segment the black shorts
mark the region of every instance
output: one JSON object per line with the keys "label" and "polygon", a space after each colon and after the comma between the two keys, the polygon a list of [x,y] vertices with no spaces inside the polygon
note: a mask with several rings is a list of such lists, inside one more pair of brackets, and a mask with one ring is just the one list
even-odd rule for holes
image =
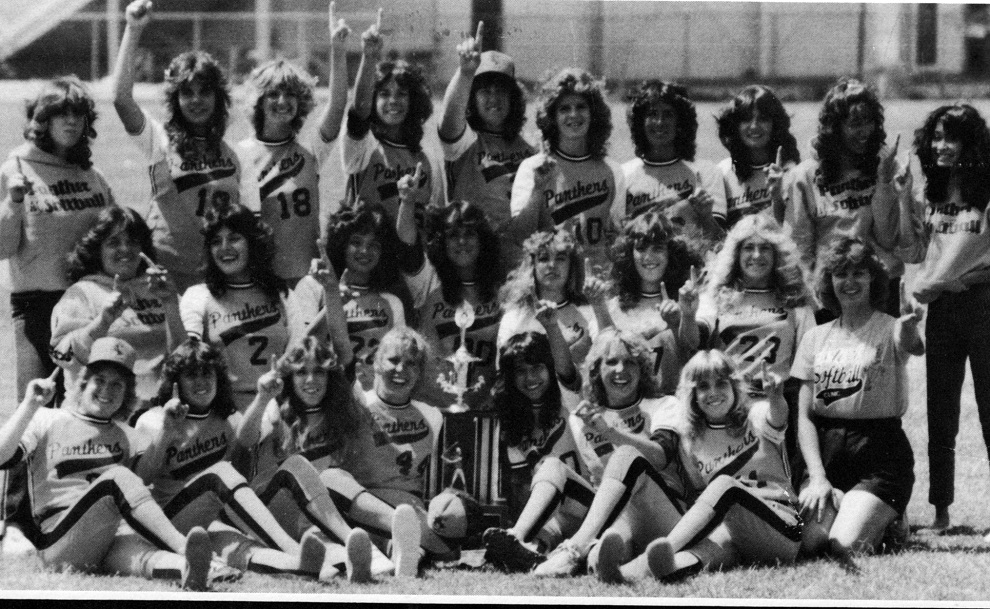
{"label": "black shorts", "polygon": [[[859,420],[815,417],[814,421],[818,432],[820,451],[827,478],[833,487],[843,491],[856,490],[866,491],[876,496],[889,505],[899,514],[903,514],[909,501],[915,479],[913,470],[914,462],[913,453],[907,437],[902,428],[900,418],[870,419]],[[803,483],[807,482],[809,476],[805,473]]]}

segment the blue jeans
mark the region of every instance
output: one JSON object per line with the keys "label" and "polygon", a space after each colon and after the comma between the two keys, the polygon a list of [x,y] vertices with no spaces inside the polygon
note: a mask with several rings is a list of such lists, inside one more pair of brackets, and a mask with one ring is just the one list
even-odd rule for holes
{"label": "blue jeans", "polygon": [[955,440],[959,429],[960,401],[967,357],[974,380],[975,396],[985,445],[990,446],[990,283],[975,285],[960,293],[944,293],[929,305],[926,329],[927,352],[926,363],[929,472],[930,480],[929,502],[937,507],[946,507],[954,501]]}
{"label": "blue jeans", "polygon": [[52,312],[64,292],[33,291],[27,292],[12,293],[10,297],[14,330],[17,374],[17,396],[18,404],[23,397],[28,382],[33,379],[46,377],[54,371],[55,365],[50,357],[51,325]]}

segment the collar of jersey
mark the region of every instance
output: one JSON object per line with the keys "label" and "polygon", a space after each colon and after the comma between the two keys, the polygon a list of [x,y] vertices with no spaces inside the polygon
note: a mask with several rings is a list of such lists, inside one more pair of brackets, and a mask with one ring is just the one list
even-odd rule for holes
{"label": "collar of jersey", "polygon": [[586,161],[592,158],[592,155],[590,154],[579,156],[571,156],[564,153],[559,150],[555,149],[553,153],[558,156],[565,160],[572,162],[581,162]]}
{"label": "collar of jersey", "polygon": [[756,165],[750,165],[750,168],[756,170],[760,170],[765,169],[770,166],[771,163],[764,163],[766,164]]}
{"label": "collar of jersey", "polygon": [[645,165],[655,167],[665,167],[673,165],[681,161],[679,157],[673,159],[668,161],[650,161],[644,158],[642,159]]}
{"label": "collar of jersey", "polygon": [[390,402],[386,400],[376,393],[376,395],[380,401],[388,407],[392,409],[403,409],[407,407],[411,404],[411,399],[406,401],[406,402],[401,404],[397,404]]}
{"label": "collar of jersey", "polygon": [[208,409],[206,412],[200,413],[193,413],[192,411],[188,411],[185,418],[195,420],[201,420],[205,419],[210,415],[210,411]]}
{"label": "collar of jersey", "polygon": [[758,289],[752,288],[747,288],[742,291],[751,294],[764,294],[771,293],[774,291],[770,288]]}
{"label": "collar of jersey", "polygon": [[245,289],[253,287],[255,285],[253,281],[242,283],[235,283],[227,282],[226,286],[231,289]]}
{"label": "collar of jersey", "polygon": [[727,423],[717,424],[712,423],[705,419],[705,426],[710,429],[716,430],[727,429],[728,425]]}
{"label": "collar of jersey", "polygon": [[111,419],[104,419],[87,415],[82,414],[73,409],[67,409],[70,414],[75,417],[79,419],[84,421],[102,425],[110,424]]}
{"label": "collar of jersey", "polygon": [[409,149],[409,146],[401,143],[392,141],[381,136],[377,137],[377,138],[381,143],[386,145],[390,147],[404,149]]}
{"label": "collar of jersey", "polygon": [[473,287],[477,285],[477,281],[461,281],[460,283],[462,287]]}
{"label": "collar of jersey", "polygon": [[269,141],[258,138],[259,142],[268,147],[278,147],[283,146],[290,143],[294,140],[294,136],[291,136],[285,139],[276,141]]}
{"label": "collar of jersey", "polygon": [[319,414],[323,411],[321,406],[317,406],[315,407],[307,408],[303,409],[303,412],[308,415],[314,415]]}
{"label": "collar of jersey", "polygon": [[628,409],[639,406],[643,400],[643,396],[640,396],[634,403],[624,406],[616,408],[616,407],[606,406],[604,407],[608,410],[619,412]]}
{"label": "collar of jersey", "polygon": [[647,298],[654,298],[661,297],[663,296],[662,292],[657,291],[659,292],[648,293],[640,292],[640,298],[646,299]]}
{"label": "collar of jersey", "polygon": [[565,300],[555,303],[555,308],[559,310],[560,309],[564,308],[571,304],[571,302],[569,299],[565,299]]}
{"label": "collar of jersey", "polygon": [[366,292],[370,290],[370,286],[364,285],[348,284],[344,284],[345,288],[350,290],[362,292]]}

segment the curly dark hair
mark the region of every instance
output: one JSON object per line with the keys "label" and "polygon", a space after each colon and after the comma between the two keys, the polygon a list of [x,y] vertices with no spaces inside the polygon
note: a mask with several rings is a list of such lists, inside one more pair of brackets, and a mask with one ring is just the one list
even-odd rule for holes
{"label": "curly dark hair", "polygon": [[832,284],[832,277],[835,272],[860,268],[866,268],[871,273],[870,294],[870,304],[875,310],[884,311],[888,295],[889,274],[873,248],[861,239],[840,234],[832,240],[825,251],[821,252],[816,265],[815,290],[823,306],[837,315],[841,315],[841,307]]}
{"label": "curly dark hair", "polygon": [[479,242],[479,255],[476,262],[478,291],[482,301],[488,301],[495,298],[499,285],[498,274],[490,271],[499,267],[500,261],[498,238],[491,227],[483,211],[475,205],[466,201],[453,201],[446,205],[429,205],[426,209],[425,232],[427,236],[426,247],[427,255],[436,272],[439,279],[444,300],[449,304],[457,304],[461,302],[461,281],[456,267],[448,262],[446,251],[448,231],[460,228],[468,228],[477,231]]}
{"label": "curly dark hair", "polygon": [[173,385],[178,384],[180,376],[184,373],[192,373],[211,370],[215,372],[217,383],[216,394],[209,410],[218,417],[226,418],[236,411],[231,381],[226,361],[221,353],[210,344],[195,337],[189,337],[172,352],[164,361],[161,376],[161,382],[157,395],[152,398],[151,403],[157,406],[164,406],[172,397]]}
{"label": "curly dark hair", "polygon": [[[958,178],[962,202],[984,212],[990,198],[990,134],[985,121],[976,109],[966,104],[944,105],[930,113],[921,129],[916,130],[915,147],[926,179],[925,196],[932,203],[944,203],[949,196],[950,176],[954,170]],[[961,143],[961,154],[954,168],[946,168],[937,166],[937,156],[932,147],[935,130],[940,123],[943,128],[945,138]]]}
{"label": "curly dark hair", "polygon": [[297,99],[297,112],[291,123],[293,132],[298,133],[302,127],[306,118],[315,106],[314,91],[317,79],[292,63],[283,59],[277,59],[266,63],[253,70],[248,79],[250,90],[248,101],[251,112],[251,121],[257,137],[261,137],[264,130],[264,99],[268,94],[283,91]]}
{"label": "curly dark hair", "polygon": [[660,103],[666,103],[675,110],[677,131],[674,142],[674,148],[679,158],[693,162],[696,151],[696,137],[698,125],[696,109],[688,96],[686,87],[679,84],[657,80],[649,80],[641,83],[627,98],[629,102],[626,115],[636,155],[641,158],[646,158],[650,151],[650,145],[644,127],[646,118],[651,108]]}
{"label": "curly dark hair", "polygon": [[719,139],[729,152],[735,173],[741,184],[752,175],[754,170],[749,149],[742,141],[740,134],[740,125],[750,120],[758,113],[761,118],[771,120],[772,126],[767,151],[771,158],[775,157],[777,149],[782,147],[782,160],[786,163],[800,163],[800,155],[795,138],[790,132],[791,120],[783,105],[771,88],[761,85],[750,85],[741,90],[733,99],[730,106],[724,109],[717,118]]}
{"label": "curly dark hair", "polygon": [[[101,211],[92,227],[77,243],[72,252],[68,255],[66,276],[70,283],[74,283],[84,276],[103,272],[101,250],[102,243],[119,229],[123,229],[128,236],[140,246],[141,251],[153,261],[157,260],[152,241],[152,234],[150,229],[138,213],[127,207],[109,206]],[[147,266],[142,260],[138,267],[138,276],[147,270]]]}
{"label": "curly dark hair", "polygon": [[544,143],[552,151],[558,151],[559,135],[556,119],[557,108],[562,98],[572,94],[582,97],[588,103],[590,111],[590,122],[587,138],[587,150],[592,157],[598,159],[604,158],[607,153],[607,144],[612,131],[611,112],[603,95],[604,83],[594,79],[591,74],[578,68],[566,68],[543,84],[536,114],[536,125],[540,129]]}
{"label": "curly dark hair", "polygon": [[204,238],[204,265],[201,270],[210,293],[217,298],[221,297],[226,293],[227,287],[226,277],[216,264],[211,252],[212,242],[222,228],[227,228],[231,231],[244,236],[248,244],[248,268],[252,281],[270,298],[275,299],[287,293],[286,282],[273,271],[274,246],[271,229],[250,210],[239,204],[230,204],[210,207],[205,215],[203,232]]}
{"label": "curly dark hair", "polygon": [[496,72],[490,72],[475,77],[472,81],[469,97],[469,102],[465,111],[467,124],[476,132],[486,131],[485,126],[477,112],[477,100],[476,95],[478,90],[494,84],[504,87],[509,96],[509,110],[507,116],[502,125],[501,136],[506,142],[510,142],[519,136],[526,119],[526,100],[522,89],[516,80],[504,74]]}
{"label": "curly dark hair", "polygon": [[852,165],[866,176],[875,177],[879,163],[878,154],[886,139],[884,128],[884,110],[875,91],[856,79],[842,79],[827,93],[819,116],[818,133],[812,142],[812,146],[819,161],[820,165],[816,173],[816,184],[820,190],[838,181],[841,176],[842,166],[841,159],[849,154],[843,139],[841,128],[843,121],[848,118],[853,107],[863,104],[875,124],[875,128],[868,142],[866,151],[852,159]]}
{"label": "curly dark hair", "polygon": [[529,399],[516,388],[515,380],[516,370],[521,363],[532,365],[545,365],[550,379],[547,390],[541,400],[539,419],[546,426],[559,411],[561,404],[561,392],[555,376],[555,364],[549,341],[545,334],[529,331],[512,335],[500,349],[498,357],[499,367],[493,390],[494,406],[501,422],[507,445],[516,446],[533,433],[536,424]]}
{"label": "curly dark hair", "polygon": [[382,205],[366,205],[360,202],[356,207],[345,206],[329,217],[326,233],[327,237],[327,254],[337,276],[342,278],[346,265],[346,253],[351,237],[355,235],[372,235],[382,248],[378,263],[371,273],[368,287],[376,291],[393,293],[402,301],[406,319],[413,319],[412,297],[400,271],[400,257],[399,242],[394,223]]}
{"label": "curly dark hair", "polygon": [[[433,108],[430,88],[420,67],[401,60],[379,62],[376,72],[372,99],[375,100],[390,80],[394,80],[397,85],[409,92],[409,105],[407,114],[400,128],[400,144],[408,146],[413,153],[421,151],[421,142],[424,132],[423,125],[432,114]],[[376,138],[387,139],[383,134],[384,127],[377,112],[377,104],[373,102],[371,107],[370,124]]]}
{"label": "curly dark hair", "polygon": [[94,99],[76,75],[70,75],[47,82],[36,98],[26,103],[27,122],[23,134],[26,140],[33,142],[38,148],[53,155],[56,147],[49,133],[49,120],[53,117],[71,112],[84,118],[85,124],[78,142],[67,151],[65,160],[86,170],[92,166],[90,140],[98,137],[94,127],[97,116]]}
{"label": "curly dark hair", "polygon": [[187,51],[175,57],[166,69],[164,90],[167,119],[165,123],[165,128],[170,142],[181,158],[188,160],[195,159],[199,154],[191,125],[182,114],[179,103],[180,92],[190,87],[191,83],[196,82],[205,90],[213,91],[215,95],[215,104],[210,123],[205,134],[206,145],[205,150],[206,159],[211,160],[218,158],[221,153],[221,146],[227,125],[231,101],[230,86],[226,76],[216,60],[208,53],[201,51]]}
{"label": "curly dark hair", "polygon": [[[299,452],[307,435],[326,436],[329,445],[344,448],[348,439],[356,435],[364,420],[364,409],[355,401],[351,384],[331,347],[314,336],[307,336],[284,355],[279,364],[283,372],[283,392],[279,399],[281,415],[288,428],[289,434],[283,438],[281,449],[286,457]],[[312,409],[299,399],[295,392],[294,374],[309,365],[314,365],[323,368],[328,374],[326,392],[318,407],[319,411],[326,414],[318,428],[310,429],[308,420]]]}
{"label": "curly dark hair", "polygon": [[649,208],[648,210],[627,221],[611,248],[613,264],[610,271],[611,277],[617,291],[620,309],[624,311],[636,306],[641,296],[640,278],[635,266],[633,250],[638,246],[658,245],[667,247],[667,266],[663,276],[663,281],[669,293],[676,299],[679,290],[689,277],[691,265],[701,267],[703,263],[702,259],[689,245],[682,234],[676,232],[664,213],[657,208]]}

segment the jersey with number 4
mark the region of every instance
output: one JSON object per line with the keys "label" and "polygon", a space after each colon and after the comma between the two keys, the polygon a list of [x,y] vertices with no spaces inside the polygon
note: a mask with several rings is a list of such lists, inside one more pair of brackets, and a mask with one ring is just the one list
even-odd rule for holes
{"label": "jersey with number 4", "polygon": [[[97,419],[76,413],[71,407],[55,409],[42,408],[37,411],[23,434],[14,456],[2,467],[9,468],[26,459],[32,515],[43,531],[48,530],[43,521],[71,507],[89,487],[92,481],[115,465],[129,466],[132,455],[131,431],[115,421]],[[53,524],[58,520],[53,519],[49,522]]]}
{"label": "jersey with number 4", "polygon": [[151,201],[147,221],[152,232],[159,263],[171,272],[186,276],[195,275],[202,262],[203,251],[202,220],[209,205],[239,203],[240,165],[236,154],[225,142],[221,142],[219,155],[214,159],[183,159],[170,144],[165,128],[161,123],[143,111],[145,123],[142,132],[132,136],[147,161],[151,180]]}
{"label": "jersey with number 4", "polygon": [[320,235],[319,167],[321,163],[316,156],[295,139],[276,144],[250,138],[239,142],[237,149],[242,164],[245,205],[260,215],[262,220],[272,229],[274,245],[274,270],[279,277],[288,280],[296,280],[307,274],[311,259],[319,257],[316,242]]}
{"label": "jersey with number 4", "polygon": [[541,152],[524,160],[520,165],[513,184],[510,205],[512,217],[518,222],[513,231],[523,239],[533,232],[561,227],[572,232],[593,264],[600,266],[608,263],[608,249],[625,214],[625,184],[620,166],[609,158],[597,159],[591,156],[573,157],[556,152],[549,153],[554,164],[550,178],[539,178],[545,185],[543,192],[535,193],[537,169],[544,164],[548,154]]}
{"label": "jersey with number 4", "polygon": [[421,496],[427,487],[432,460],[437,453],[443,418],[439,409],[414,399],[399,406],[386,403],[373,390],[364,393],[364,401],[373,422],[372,427],[363,429],[347,451],[347,458],[342,466],[363,486],[370,489],[381,488],[402,490]]}
{"label": "jersey with number 4", "polygon": [[234,378],[232,382],[237,407],[240,412],[247,407],[256,391],[257,379],[270,368],[270,357],[279,357],[284,353],[288,340],[288,323],[285,308],[280,298],[272,299],[254,284],[231,284],[222,296],[214,298],[205,284],[197,284],[186,291],[180,302],[181,317],[187,333],[211,344],[223,354],[230,373]]}

